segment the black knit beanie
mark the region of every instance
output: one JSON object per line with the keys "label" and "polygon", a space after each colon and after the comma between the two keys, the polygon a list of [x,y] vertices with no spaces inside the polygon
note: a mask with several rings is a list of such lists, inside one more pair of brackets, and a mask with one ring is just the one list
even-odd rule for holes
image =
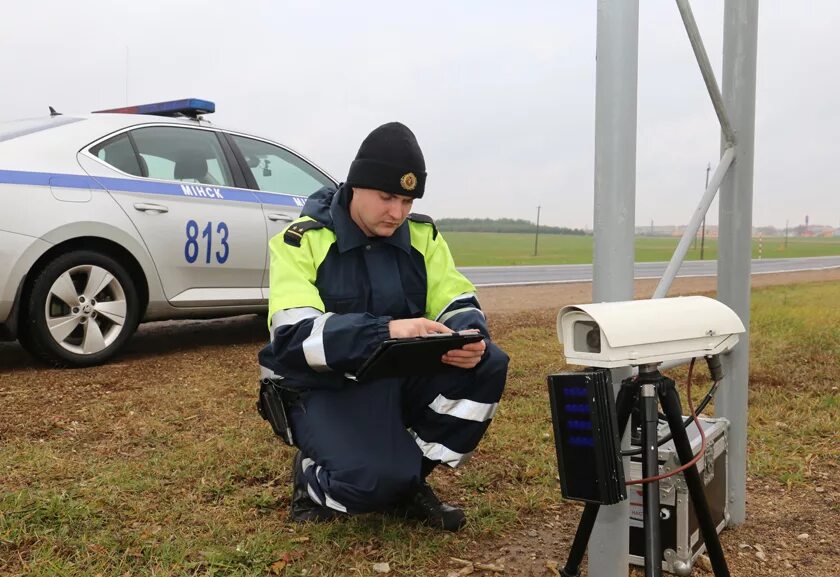
{"label": "black knit beanie", "polygon": [[351,164],[346,182],[348,186],[381,190],[388,193],[420,198],[423,196],[426,178],[425,163],[422,152],[413,133],[403,123],[391,122],[378,127],[363,140],[355,159]]}

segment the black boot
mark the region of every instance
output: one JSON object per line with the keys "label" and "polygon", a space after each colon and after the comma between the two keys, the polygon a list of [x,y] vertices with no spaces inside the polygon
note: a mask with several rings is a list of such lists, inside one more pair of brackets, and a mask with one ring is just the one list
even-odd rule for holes
{"label": "black boot", "polygon": [[454,532],[460,530],[466,523],[465,513],[459,508],[441,502],[427,483],[423,482],[415,488],[403,503],[398,507],[396,512],[402,516],[419,520],[432,527]]}
{"label": "black boot", "polygon": [[302,453],[299,450],[294,457],[293,466],[293,492],[291,504],[291,512],[290,517],[292,521],[300,523],[311,522],[327,522],[340,516],[339,512],[325,506],[319,505],[311,499],[308,493],[306,480],[304,474],[302,463],[303,459]]}

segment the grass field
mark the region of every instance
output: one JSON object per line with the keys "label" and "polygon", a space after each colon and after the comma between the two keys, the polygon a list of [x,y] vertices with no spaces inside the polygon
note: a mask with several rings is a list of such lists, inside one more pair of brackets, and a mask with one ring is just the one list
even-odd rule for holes
{"label": "grass field", "polygon": [[[538,255],[534,257],[534,235],[522,234],[446,232],[445,236],[458,266],[569,264],[592,263],[592,236],[540,235],[538,243]],[[786,247],[784,238],[764,238],[761,243],[761,258],[786,258],[840,255],[840,237],[822,238],[789,238]],[[635,237],[635,262],[669,261],[679,241],[679,238]],[[717,258],[717,239],[707,238],[704,247],[704,259],[713,260]],[[700,260],[700,244],[699,239],[695,247],[690,249],[686,258],[690,260]],[[759,239],[753,239],[752,258],[759,258]]]}
{"label": "grass field", "polygon": [[[512,358],[507,389],[495,420],[474,459],[463,470],[435,472],[432,481],[442,495],[464,505],[472,521],[466,530],[454,536],[374,514],[319,526],[298,526],[287,523],[291,450],[282,446],[255,413],[254,361],[263,332],[221,345],[181,344],[192,337],[185,333],[145,355],[130,357],[105,367],[67,371],[26,368],[0,374],[0,575],[61,576],[153,576],[374,575],[373,564],[389,562],[392,575],[418,576],[450,574],[449,556],[463,557],[486,542],[492,556],[495,540],[525,523],[576,522],[579,508],[560,501],[545,375],[564,368],[554,329],[555,309],[490,318],[496,339]],[[825,283],[754,290],[752,320],[749,446],[749,475],[761,484],[782,482],[794,495],[811,495],[814,481],[836,492],[840,458],[836,452],[840,415],[837,375],[840,343],[840,284]],[[740,556],[739,536],[727,545],[732,557]],[[706,377],[704,368],[696,373],[698,400]],[[812,556],[811,562],[836,569],[828,557]],[[828,575],[820,569],[791,574]],[[685,378],[685,369],[670,374],[679,381]],[[504,575],[519,574],[511,567]]]}

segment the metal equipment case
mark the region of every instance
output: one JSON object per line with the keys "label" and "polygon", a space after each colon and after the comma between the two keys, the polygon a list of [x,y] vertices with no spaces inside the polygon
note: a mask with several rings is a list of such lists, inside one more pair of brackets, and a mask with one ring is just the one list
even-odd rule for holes
{"label": "metal equipment case", "polygon": [[[688,576],[697,557],[705,551],[705,544],[699,530],[686,483],[682,474],[660,480],[660,509],[661,539],[663,555],[662,566],[663,570],[682,576]],[[696,465],[703,481],[711,515],[719,534],[729,521],[727,486],[727,435],[729,421],[723,418],[704,418],[699,419],[706,436],[706,452]],[[630,562],[637,565],[644,565],[643,499],[641,485],[628,486],[627,495],[630,501]],[[679,463],[673,442],[669,441],[659,448],[659,474],[676,469]],[[692,422],[686,429],[695,455],[699,450],[701,445],[700,433]],[[630,478],[637,479],[642,478],[641,455],[631,457]]]}

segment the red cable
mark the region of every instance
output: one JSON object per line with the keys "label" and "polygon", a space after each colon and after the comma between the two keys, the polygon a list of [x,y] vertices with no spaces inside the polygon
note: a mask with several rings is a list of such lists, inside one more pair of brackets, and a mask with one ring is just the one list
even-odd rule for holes
{"label": "red cable", "polygon": [[691,396],[691,383],[693,370],[695,359],[692,359],[690,363],[687,380],[687,399],[689,408],[695,425],[699,430],[701,438],[701,447],[699,452],[694,456],[692,460],[670,472],[655,476],[634,480],[626,481],[625,485],[630,485],[643,484],[664,479],[680,473],[690,467],[695,465],[704,454],[706,447],[706,440],[704,431],[695,413]]}

